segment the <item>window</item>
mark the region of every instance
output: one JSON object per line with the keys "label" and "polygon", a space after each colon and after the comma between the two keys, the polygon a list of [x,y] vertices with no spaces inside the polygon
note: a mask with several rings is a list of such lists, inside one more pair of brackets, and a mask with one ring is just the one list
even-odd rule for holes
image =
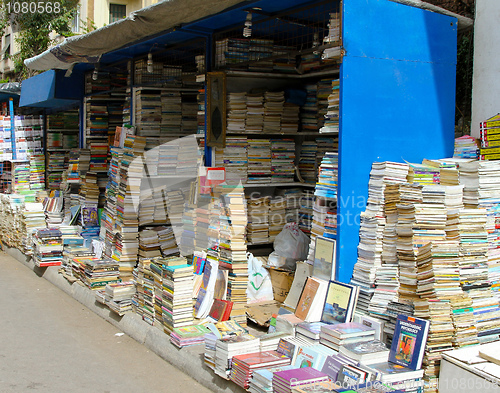
{"label": "window", "polygon": [[80,31],[80,5],[78,5],[74,16],[71,22],[71,31],[74,33],[79,33]]}
{"label": "window", "polygon": [[110,11],[109,22],[111,23],[122,19],[126,17],[126,5],[118,4],[110,4]]}
{"label": "window", "polygon": [[2,49],[2,58],[5,59],[7,55],[11,55],[11,36],[12,35],[8,34],[4,36],[4,41]]}

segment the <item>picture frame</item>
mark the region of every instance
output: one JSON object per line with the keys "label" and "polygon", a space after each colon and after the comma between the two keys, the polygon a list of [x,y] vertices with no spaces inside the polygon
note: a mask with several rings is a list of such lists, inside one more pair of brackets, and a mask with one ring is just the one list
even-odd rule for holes
{"label": "picture frame", "polygon": [[333,280],[328,282],[328,287],[322,314],[321,318],[321,322],[331,324],[346,323],[351,321],[356,306],[358,293],[358,287]]}
{"label": "picture frame", "polygon": [[226,76],[224,72],[208,72],[206,78],[207,82],[206,95],[206,103],[207,125],[206,130],[207,136],[206,140],[207,146],[223,148],[226,143]]}
{"label": "picture frame", "polygon": [[315,245],[313,265],[313,276],[328,281],[336,279],[336,240],[322,236],[317,236],[315,240]]}

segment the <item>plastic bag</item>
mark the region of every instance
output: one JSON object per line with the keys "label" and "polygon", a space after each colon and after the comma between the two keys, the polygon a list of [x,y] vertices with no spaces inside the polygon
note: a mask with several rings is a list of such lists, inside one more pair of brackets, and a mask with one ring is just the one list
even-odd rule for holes
{"label": "plastic bag", "polygon": [[273,289],[269,272],[262,265],[261,261],[254,257],[252,253],[247,253],[248,269],[249,279],[246,294],[247,292],[247,303],[253,303],[274,300]]}
{"label": "plastic bag", "polygon": [[287,259],[300,260],[307,260],[309,244],[309,238],[301,231],[296,223],[289,223],[284,226],[283,230],[279,233],[274,241],[274,249],[276,254]]}

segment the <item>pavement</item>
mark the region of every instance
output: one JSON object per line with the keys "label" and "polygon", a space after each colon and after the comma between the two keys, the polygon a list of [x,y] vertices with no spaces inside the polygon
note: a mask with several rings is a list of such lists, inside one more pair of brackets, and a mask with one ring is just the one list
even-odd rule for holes
{"label": "pavement", "polygon": [[178,350],[168,342],[168,335],[138,319],[136,314],[128,314],[122,318],[115,316],[106,308],[95,303],[89,290],[76,283],[71,285],[58,273],[56,268],[40,269],[30,265],[29,259],[23,256],[18,250],[10,249],[9,255],[0,251],[0,393],[14,393],[31,391],[56,393],[61,392],[92,392],[109,393],[164,392],[203,393],[212,391],[221,392],[239,392],[237,385],[217,377],[202,364],[202,346]]}

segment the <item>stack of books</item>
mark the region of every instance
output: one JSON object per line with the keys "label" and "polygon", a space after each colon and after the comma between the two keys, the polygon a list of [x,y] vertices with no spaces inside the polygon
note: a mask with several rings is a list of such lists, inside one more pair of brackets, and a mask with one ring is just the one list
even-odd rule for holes
{"label": "stack of books", "polygon": [[156,90],[137,90],[135,98],[135,104],[137,131],[137,135],[147,137],[160,136],[160,131],[162,116],[162,103],[160,91]]}
{"label": "stack of books", "polygon": [[440,169],[435,167],[424,164],[419,164],[411,163],[409,167],[408,180],[409,183],[418,183],[423,185],[430,184],[440,184]]}
{"label": "stack of books", "polygon": [[227,133],[244,133],[245,131],[247,111],[247,98],[245,92],[241,92],[237,93],[229,93],[227,99]]}
{"label": "stack of books", "polygon": [[376,298],[372,296],[368,310],[378,315],[383,315],[387,304],[398,292],[392,285],[387,292],[386,283],[392,284],[391,280],[397,267],[391,264],[382,269],[382,258],[384,234],[386,219],[384,214],[385,194],[385,189],[388,184],[398,184],[406,182],[409,165],[392,162],[381,162],[372,164],[369,183],[369,193],[366,210],[361,214],[360,243],[358,247],[358,259],[354,267],[353,277],[351,283],[359,285],[368,290],[374,288],[377,274],[381,286]]}
{"label": "stack of books", "polygon": [[281,131],[281,118],[283,113],[285,100],[284,91],[276,92],[272,92],[266,91],[264,97],[265,100],[264,105],[264,122],[263,129],[264,133],[275,133]]}
{"label": "stack of books", "polygon": [[226,147],[223,149],[216,149],[215,167],[225,167],[226,181],[229,184],[239,184],[240,182],[243,184],[247,182],[247,168],[248,164],[247,149],[247,138],[244,136],[240,137],[230,137],[226,138]]}
{"label": "stack of books", "polygon": [[177,328],[174,328],[170,336],[170,342],[179,348],[196,345],[205,344],[205,335],[209,334],[210,330],[202,325],[192,325],[194,326],[189,326]]}
{"label": "stack of books", "polygon": [[132,310],[132,297],[135,295],[136,291],[134,282],[128,281],[123,282],[106,284],[104,291],[105,299],[105,303],[109,308],[120,316],[127,312]]}
{"label": "stack of books", "polygon": [[34,154],[30,156],[30,190],[43,190],[45,187],[45,155]]}
{"label": "stack of books", "polygon": [[248,93],[246,96],[246,102],[247,110],[245,122],[245,130],[247,134],[254,133],[262,133],[264,125],[264,96],[259,93]]}
{"label": "stack of books", "polygon": [[224,379],[228,379],[231,372],[232,358],[236,355],[255,353],[259,351],[259,339],[249,334],[242,334],[235,336],[226,338],[218,339],[216,343],[215,358],[215,373]]}
{"label": "stack of books", "polygon": [[306,234],[311,234],[311,229],[313,217],[313,211],[315,203],[316,198],[312,190],[303,190],[300,198],[299,219],[299,228]]}
{"label": "stack of books", "polygon": [[254,197],[250,196],[247,200],[248,213],[247,240],[252,244],[261,244],[269,242],[269,202],[270,198],[266,196],[264,197]]}
{"label": "stack of books", "polygon": [[317,153],[317,143],[314,141],[304,141],[301,148],[299,160],[299,171],[303,181],[312,184],[316,183],[317,179],[316,157]]}
{"label": "stack of books", "polygon": [[31,255],[32,249],[32,240],[31,238],[35,230],[45,228],[46,224],[43,204],[36,202],[25,202],[24,207],[20,216],[20,232],[22,239],[25,251],[27,252],[27,255]]}
{"label": "stack of books", "polygon": [[470,296],[464,293],[450,299],[451,313],[454,329],[453,346],[457,348],[477,344],[479,343],[477,333],[476,320],[474,316],[474,312],[472,300]]}
{"label": "stack of books", "polygon": [[305,86],[306,92],[306,102],[301,108],[300,118],[301,122],[301,130],[304,131],[315,132],[319,131],[318,116],[317,84],[311,84]]}
{"label": "stack of books", "polygon": [[108,137],[108,111],[106,103],[98,102],[100,101],[91,100],[86,103],[86,130],[87,136],[94,137]]}
{"label": "stack of books", "polygon": [[116,229],[118,234],[113,253],[113,258],[120,263],[120,271],[124,274],[130,274],[136,263],[139,245],[138,242],[138,217],[137,208],[139,204],[141,182],[143,174],[143,163],[142,158],[146,141],[144,137],[131,135],[127,135],[124,145],[123,153],[120,165],[120,180],[117,201],[117,210]]}
{"label": "stack of books", "polygon": [[315,195],[320,197],[332,199],[336,199],[337,195],[338,177],[338,153],[332,152],[326,152],[321,162],[318,175],[318,179],[315,191]]}
{"label": "stack of books", "polygon": [[184,257],[171,257],[163,259],[163,301],[162,308],[163,324],[164,330],[167,334],[171,334],[173,328],[189,326],[193,323],[193,303],[192,299],[193,285],[193,267],[189,265]]}
{"label": "stack of books", "polygon": [[48,164],[47,170],[48,174],[47,178],[48,182],[48,187],[51,189],[59,189],[62,181],[62,175],[65,170],[65,161],[66,157],[65,153],[49,153]]}
{"label": "stack of books", "polygon": [[232,359],[232,364],[230,378],[233,381],[238,385],[245,389],[249,389],[249,384],[254,372],[258,370],[289,365],[291,359],[275,351],[265,351],[261,352],[239,355],[234,356]]}
{"label": "stack of books", "polygon": [[162,255],[158,236],[158,232],[152,229],[145,229],[139,232],[139,258],[148,258],[161,257]]}
{"label": "stack of books", "polygon": [[300,199],[303,191],[299,188],[287,188],[284,190],[276,192],[283,197],[285,201],[285,214],[286,222],[288,223],[290,222],[299,223]]}
{"label": "stack of books", "polygon": [[272,379],[273,392],[280,393],[292,393],[294,389],[303,385],[312,384],[317,384],[321,382],[325,382],[329,380],[329,376],[311,367],[303,367],[305,368],[300,368],[275,372]]}
{"label": "stack of books", "polygon": [[294,163],[295,159],[295,142],[291,139],[271,139],[271,179],[273,183],[278,182],[293,182],[294,180],[295,167]]}
{"label": "stack of books", "polygon": [[348,344],[366,342],[370,341],[375,339],[375,329],[359,323],[351,322],[347,323],[343,323],[330,325],[326,324],[321,326],[320,338],[319,342],[329,348],[339,351],[341,347]]}
{"label": "stack of books", "polygon": [[[119,267],[115,260],[107,259],[99,259],[91,257],[81,258],[79,277],[86,286],[92,290],[99,290],[104,289],[107,284],[117,283],[122,281],[119,277]],[[74,261],[79,258],[74,258]]]}
{"label": "stack of books", "polygon": [[33,240],[33,257],[35,265],[39,267],[55,266],[59,266],[62,264],[63,250],[62,234],[60,230],[55,228],[42,228],[35,231],[32,238]]}
{"label": "stack of books", "polygon": [[99,173],[97,172],[106,173],[107,171],[108,143],[106,142],[90,142],[90,164],[89,169],[94,172]]}
{"label": "stack of books", "polygon": [[161,122],[159,123],[161,128],[161,135],[173,135],[177,136],[181,133],[182,113],[182,99],[179,92],[162,90],[160,98],[161,102]]}
{"label": "stack of books", "polygon": [[[496,160],[500,159],[500,141],[499,137],[500,133],[500,114],[498,114],[480,123],[480,140],[481,144],[480,155],[480,160]],[[458,151],[464,155],[458,157],[469,158],[477,158],[477,143],[476,146],[476,156],[474,156],[474,147],[472,143],[476,141],[469,140],[467,144],[459,146],[463,148]]]}
{"label": "stack of books", "polygon": [[269,139],[248,139],[248,145],[247,149],[248,159],[248,183],[270,183],[272,178],[271,163],[271,143]]}
{"label": "stack of books", "polygon": [[197,120],[198,104],[196,100],[196,95],[192,92],[184,91],[181,93],[182,97],[182,116],[181,131],[183,135],[190,135],[198,133],[197,132],[198,123]]}
{"label": "stack of books", "polygon": [[108,257],[112,256],[115,245],[115,240],[114,236],[116,232],[117,200],[119,193],[119,185],[121,180],[120,171],[120,167],[123,154],[123,149],[115,147],[110,149],[111,157],[108,174],[108,182],[105,193],[106,199],[103,213],[101,217],[101,227],[103,227],[105,231],[104,239],[105,243],[104,254]]}
{"label": "stack of books", "polygon": [[320,133],[338,133],[339,129],[339,111],[340,89],[340,83],[339,79],[331,80],[331,89],[330,93],[327,98],[328,102],[327,112],[324,116],[324,125],[319,129]]}
{"label": "stack of books", "polygon": [[281,132],[284,134],[294,134],[298,132],[300,119],[300,106],[290,102],[285,102],[284,104],[283,111],[281,115]]}
{"label": "stack of books", "polygon": [[245,235],[247,223],[247,217],[245,195],[242,187],[226,186],[221,186],[215,192],[220,192],[221,206],[219,221],[220,228],[219,235],[219,250],[218,257],[220,266],[229,269],[229,276],[226,300],[233,302],[233,307],[230,315],[231,319],[243,326],[246,326],[246,305],[247,301],[246,290],[248,283],[248,277],[247,248]]}

